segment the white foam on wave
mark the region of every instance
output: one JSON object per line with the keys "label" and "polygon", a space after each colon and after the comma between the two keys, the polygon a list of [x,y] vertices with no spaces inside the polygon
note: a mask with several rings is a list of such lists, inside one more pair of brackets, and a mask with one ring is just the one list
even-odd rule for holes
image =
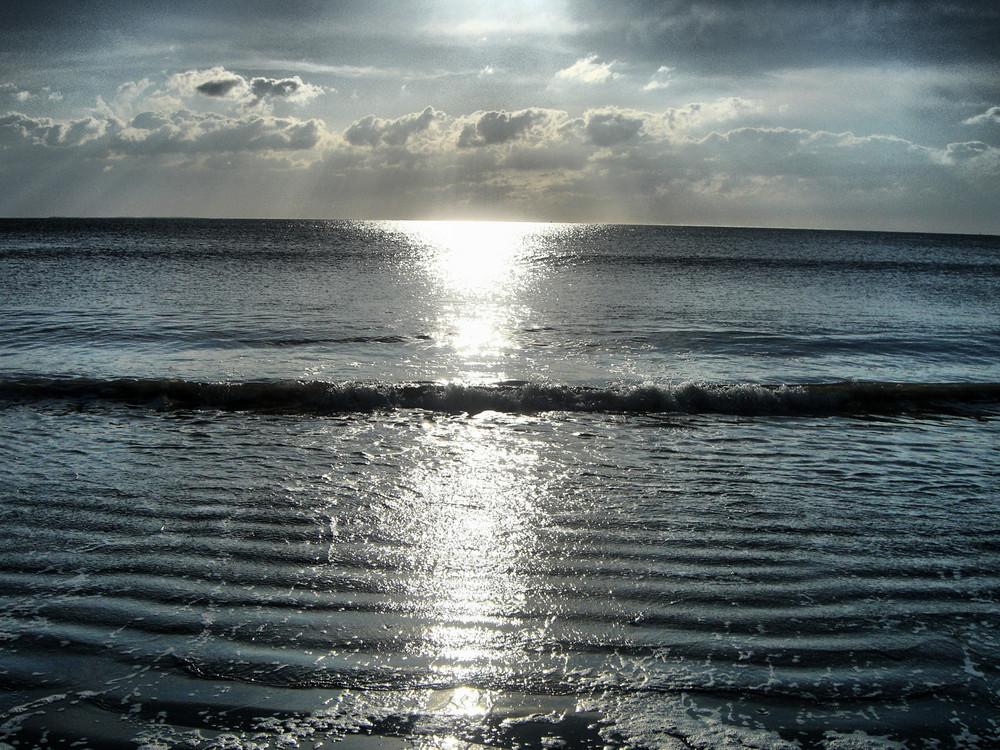
{"label": "white foam on wave", "polygon": [[786,740],[773,731],[738,725],[724,721],[718,712],[696,707],[692,700],[685,694],[634,693],[625,695],[605,695],[581,701],[584,710],[598,711],[607,718],[608,724],[601,732],[610,745],[619,744],[623,738],[625,747],[641,747],[650,750],[763,750],[802,750],[798,742]]}
{"label": "white foam on wave", "polygon": [[316,414],[366,412],[404,408],[457,413],[505,412],[509,413],[576,412],[663,414],[719,414],[749,416],[869,415],[908,413],[995,412],[1000,402],[1000,383],[898,383],[857,381],[797,384],[722,383],[630,384],[596,387],[540,382],[506,382],[493,384],[281,381],[204,382],[175,379],[103,379],[37,377],[0,380],[0,402],[36,401],[110,402],[161,409],[207,409]]}

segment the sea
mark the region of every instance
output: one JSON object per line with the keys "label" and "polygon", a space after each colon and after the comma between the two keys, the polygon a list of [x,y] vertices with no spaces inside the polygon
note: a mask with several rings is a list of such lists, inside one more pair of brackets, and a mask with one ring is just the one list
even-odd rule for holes
{"label": "sea", "polygon": [[0,748],[372,749],[568,748],[901,750],[1000,747],[1000,237],[803,230],[485,222],[120,219],[0,220]]}

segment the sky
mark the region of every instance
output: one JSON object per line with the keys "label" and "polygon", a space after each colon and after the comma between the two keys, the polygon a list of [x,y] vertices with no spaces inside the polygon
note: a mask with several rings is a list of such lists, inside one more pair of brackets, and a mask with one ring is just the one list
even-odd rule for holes
{"label": "sky", "polygon": [[778,0],[563,2],[556,0],[396,2],[294,0],[7,0],[0,9],[0,216],[174,216],[409,219],[487,219],[831,228],[1000,234],[1000,3],[986,2]]}

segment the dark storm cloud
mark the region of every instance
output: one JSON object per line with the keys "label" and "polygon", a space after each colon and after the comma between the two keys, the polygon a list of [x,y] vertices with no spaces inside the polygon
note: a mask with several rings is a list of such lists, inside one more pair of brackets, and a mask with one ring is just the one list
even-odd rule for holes
{"label": "dark storm cloud", "polygon": [[971,2],[940,2],[917,0],[833,0],[829,2],[722,0],[623,0],[614,4],[585,0],[570,5],[577,21],[585,28],[578,40],[603,56],[615,56],[622,48],[630,50],[631,59],[678,65],[684,69],[739,75],[786,67],[882,62],[940,63],[965,62],[997,63],[997,41],[1000,37],[1000,5],[993,0],[975,0]]}

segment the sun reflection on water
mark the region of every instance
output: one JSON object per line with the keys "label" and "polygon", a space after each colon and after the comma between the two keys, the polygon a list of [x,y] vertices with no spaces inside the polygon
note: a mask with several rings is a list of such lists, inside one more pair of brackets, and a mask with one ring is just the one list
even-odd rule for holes
{"label": "sun reflection on water", "polygon": [[428,249],[425,259],[428,269],[439,285],[457,295],[478,299],[501,299],[514,295],[530,274],[529,262],[534,245],[533,240],[545,225],[515,222],[438,221],[434,222],[414,222],[407,225],[408,232]]}
{"label": "sun reflection on water", "polygon": [[538,265],[534,262],[542,235],[552,230],[548,225],[513,222],[405,222],[404,230],[421,249],[420,267],[427,280],[429,293],[436,302],[433,337],[441,346],[455,353],[454,377],[468,381],[502,380],[508,377],[506,359],[517,354],[516,331],[525,325],[531,313],[524,294],[537,275]]}
{"label": "sun reflection on water", "polygon": [[421,617],[427,620],[419,649],[442,682],[467,685],[485,677],[515,673],[521,648],[518,617],[525,607],[526,576],[536,549],[538,530],[544,526],[533,483],[527,480],[539,459],[530,441],[518,437],[516,432],[496,430],[487,418],[458,419],[432,423],[425,438],[425,459],[417,464],[406,481],[410,495],[410,512],[422,518],[409,547],[410,565],[424,572],[410,580],[408,597],[421,603]]}

